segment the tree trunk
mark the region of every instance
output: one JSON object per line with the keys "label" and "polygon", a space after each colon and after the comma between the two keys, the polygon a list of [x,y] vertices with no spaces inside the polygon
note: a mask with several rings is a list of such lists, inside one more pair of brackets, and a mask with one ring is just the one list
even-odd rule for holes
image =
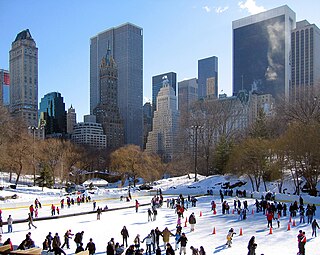
{"label": "tree trunk", "polygon": [[251,182],[252,186],[253,193],[255,191],[254,182],[251,176],[249,174],[248,176]]}

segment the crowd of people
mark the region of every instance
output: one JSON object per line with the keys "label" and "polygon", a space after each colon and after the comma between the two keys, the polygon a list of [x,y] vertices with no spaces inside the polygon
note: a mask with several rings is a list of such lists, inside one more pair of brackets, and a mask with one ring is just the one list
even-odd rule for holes
{"label": "crowd of people", "polygon": [[[157,227],[150,230],[147,235],[142,237],[138,233],[134,238],[131,244],[128,242],[129,236],[129,231],[125,225],[120,232],[123,241],[115,242],[114,237],[107,243],[106,250],[107,255],[140,255],[144,254],[149,255],[153,253],[157,255],[161,255],[164,250],[166,255],[175,255],[176,251],[179,250],[179,255],[186,255],[188,239],[186,233],[182,231],[183,220],[186,216],[186,212],[193,207],[196,207],[197,198],[189,195],[185,198],[181,193],[178,197],[167,199],[167,208],[173,209],[173,211],[176,215],[176,227],[174,231],[165,226],[161,228]],[[96,247],[91,236],[85,247],[83,244],[84,231],[73,234],[70,228],[63,234],[63,244],[58,233],[53,234],[50,232],[46,235],[42,244],[43,250],[57,254],[66,254],[64,249],[70,249],[70,240],[74,240],[76,247],[75,254],[87,249],[90,255],[95,254]],[[278,202],[266,200],[265,197],[261,197],[260,202],[257,198],[254,204],[256,213],[261,213],[266,216],[268,228],[273,228],[272,222],[276,220],[280,228],[280,217],[287,215],[287,204]],[[295,218],[299,212],[300,223],[305,223],[304,217],[307,216],[307,224],[310,224],[312,228],[312,236],[317,236],[318,223],[314,218],[316,209],[316,205],[304,204],[302,197],[300,197],[299,206],[297,200],[289,206],[290,217]],[[148,221],[156,221],[158,212],[163,205],[163,197],[161,193],[156,195],[151,199],[150,206],[147,210],[147,215]],[[249,212],[247,200],[241,200],[236,196],[233,202],[232,214],[237,213],[239,216],[239,220],[245,220],[247,212]],[[29,229],[38,227],[34,225],[33,218],[37,217],[36,210],[41,209],[41,204],[37,198],[34,204],[29,207],[28,220],[28,225]],[[23,250],[35,247],[35,243],[31,237],[31,231],[25,237],[17,248]],[[304,231],[300,231],[298,237],[298,243],[299,255],[305,255],[306,236]],[[197,220],[194,213],[190,212],[185,222],[185,227],[188,220],[190,228],[190,233],[196,231],[195,227]],[[224,198],[224,193],[220,192],[222,214],[229,214],[231,209],[228,203]],[[80,196],[75,200],[67,198],[67,203],[68,207],[74,204],[89,202],[91,198]],[[249,240],[248,247],[248,255],[256,255],[255,251],[257,247],[254,235]],[[226,237],[226,247],[231,248],[235,233],[233,228],[230,228]],[[192,255],[206,255],[203,245],[196,249],[193,244],[190,248]],[[93,200],[93,208],[97,213],[97,220],[100,220],[100,216],[102,212],[102,208],[96,208],[96,202]],[[7,220],[8,226],[8,233],[12,232],[13,219],[10,214]],[[215,215],[217,206],[214,199],[211,203],[211,209]],[[57,212],[57,208],[52,203],[51,212],[53,216]],[[138,214],[140,203],[135,199],[135,210]],[[2,225],[2,216],[0,211],[0,233],[3,234]],[[12,245],[10,237],[3,243]],[[60,200],[60,206],[62,210],[64,207],[64,200]],[[174,240],[174,248],[172,245],[171,236]],[[145,243],[145,249],[142,247]]]}

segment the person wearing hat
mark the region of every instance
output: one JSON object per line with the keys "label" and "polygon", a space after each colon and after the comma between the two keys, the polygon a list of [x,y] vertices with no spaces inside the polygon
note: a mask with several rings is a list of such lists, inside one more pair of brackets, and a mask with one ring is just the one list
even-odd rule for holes
{"label": "person wearing hat", "polygon": [[227,241],[226,245],[228,245],[228,247],[231,247],[233,236],[233,235],[237,234],[235,233],[233,228],[231,228],[228,233],[227,236]]}

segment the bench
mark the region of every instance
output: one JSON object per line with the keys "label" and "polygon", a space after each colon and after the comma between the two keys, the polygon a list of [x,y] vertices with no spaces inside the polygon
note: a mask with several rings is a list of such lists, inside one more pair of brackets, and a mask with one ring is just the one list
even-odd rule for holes
{"label": "bench", "polygon": [[2,251],[3,252],[10,251],[11,245],[10,244],[6,245],[0,246],[0,255]]}
{"label": "bench", "polygon": [[89,255],[89,251],[87,250],[74,254],[77,255]]}
{"label": "bench", "polygon": [[22,255],[21,254],[25,255],[28,254],[37,255],[41,255],[42,249],[43,248],[29,248],[31,249],[23,250],[15,250],[10,252],[10,254],[18,254]]}

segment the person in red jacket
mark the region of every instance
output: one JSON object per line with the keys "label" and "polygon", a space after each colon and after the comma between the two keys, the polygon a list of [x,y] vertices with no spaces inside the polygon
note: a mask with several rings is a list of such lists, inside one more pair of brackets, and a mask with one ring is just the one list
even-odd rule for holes
{"label": "person in red jacket", "polygon": [[135,204],[136,212],[138,212],[139,203],[138,200],[135,200]]}
{"label": "person in red jacket", "polygon": [[307,241],[305,234],[305,232],[302,232],[302,235],[300,236],[299,247],[299,255],[305,255],[305,245]]}
{"label": "person in red jacket", "polygon": [[268,226],[268,228],[271,227],[272,229],[272,220],[274,219],[274,215],[272,211],[268,211],[266,215],[268,224],[267,228]]}
{"label": "person in red jacket", "polygon": [[13,251],[13,246],[10,238],[9,238],[2,244],[5,245],[10,245],[10,251]]}

